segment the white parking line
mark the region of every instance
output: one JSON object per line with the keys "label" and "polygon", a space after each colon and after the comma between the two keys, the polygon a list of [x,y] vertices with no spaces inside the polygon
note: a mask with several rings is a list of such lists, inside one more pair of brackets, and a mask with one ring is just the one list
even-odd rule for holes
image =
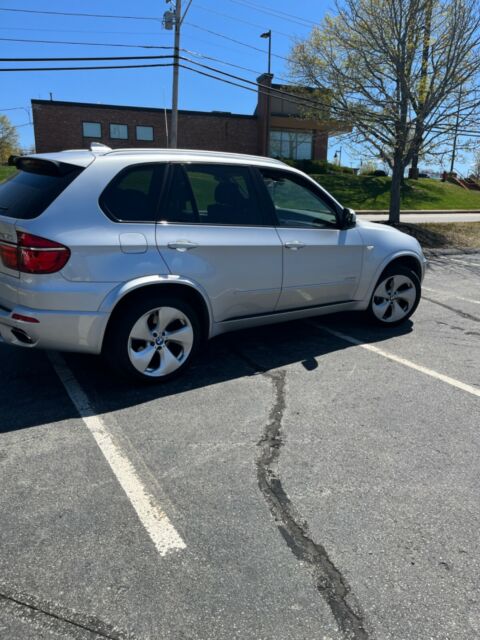
{"label": "white parking line", "polygon": [[116,444],[101,416],[95,413],[85,393],[60,354],[49,352],[49,358],[59,378],[80,415],[84,423],[92,435],[137,514],[142,524],[148,533],[160,555],[164,556],[170,551],[179,551],[187,547],[164,512],[160,508],[139,477],[134,467],[128,458]]}
{"label": "white parking line", "polygon": [[377,347],[363,342],[353,337],[315,322],[311,322],[315,327],[320,329],[352,344],[358,346],[382,356],[388,359],[403,365],[462,390],[475,396],[480,397],[480,389],[472,386],[450,377],[418,364],[385,351]]}
{"label": "white parking line", "polygon": [[467,302],[475,304],[480,304],[480,301],[451,294],[434,289],[426,287],[422,285],[422,290],[438,294],[450,299],[456,299]]}

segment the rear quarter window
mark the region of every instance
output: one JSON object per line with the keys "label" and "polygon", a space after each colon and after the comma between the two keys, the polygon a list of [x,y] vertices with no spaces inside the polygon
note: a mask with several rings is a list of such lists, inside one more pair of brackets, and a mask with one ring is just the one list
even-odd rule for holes
{"label": "rear quarter window", "polygon": [[74,167],[64,175],[49,175],[45,173],[39,173],[28,171],[19,171],[0,184],[0,215],[18,219],[33,219],[39,217],[81,172],[84,168]]}
{"label": "rear quarter window", "polygon": [[100,197],[100,206],[107,216],[116,222],[152,222],[156,221],[159,200],[166,172],[167,164],[147,164],[145,165],[135,165],[122,170],[108,185]]}

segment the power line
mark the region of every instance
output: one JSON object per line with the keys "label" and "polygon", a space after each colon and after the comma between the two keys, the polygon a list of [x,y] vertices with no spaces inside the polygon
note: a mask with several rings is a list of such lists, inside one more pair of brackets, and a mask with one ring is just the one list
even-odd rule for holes
{"label": "power line", "polygon": [[[265,51],[262,49],[253,45],[246,43],[220,33],[211,30],[192,23],[187,21],[188,26],[195,28],[216,36],[233,42],[242,46],[247,47],[265,54]],[[283,56],[273,53],[272,56],[289,62],[289,59]]]}
{"label": "power line", "polygon": [[[213,14],[238,22],[260,29],[265,29],[265,24],[254,23],[250,21],[232,15],[217,11],[208,7],[196,3],[195,7]],[[287,37],[291,39],[292,35],[272,28],[272,32],[278,35]]]}
{"label": "power line", "polygon": [[30,68],[4,68],[0,69],[0,72],[29,72],[64,71],[79,71],[83,70],[118,69],[154,68],[163,67],[170,67],[174,65],[171,63],[158,63],[154,64],[121,65],[107,66],[90,66],[70,67],[72,66],[64,67],[52,67]]}
{"label": "power line", "polygon": [[97,57],[46,57],[24,58],[0,58],[0,62],[56,62],[79,61],[104,61],[127,60],[138,60],[159,59],[172,58],[172,55],[146,55],[144,56],[119,56]]}
{"label": "power line", "polygon": [[[62,32],[67,33],[93,33],[125,35],[158,35],[159,31],[151,32],[129,31],[120,31],[116,30],[112,31],[108,30],[78,29],[62,29]],[[34,27],[36,28],[20,27],[0,27],[0,31],[22,31],[45,32],[51,32],[58,33],[58,28],[54,29]]]}
{"label": "power line", "polygon": [[308,27],[315,26],[314,22],[282,11],[259,5],[255,2],[250,2],[246,0],[228,0],[231,2],[268,15],[291,22],[295,22],[300,25]]}
{"label": "power line", "polygon": [[[167,50],[173,50],[172,46],[149,45],[141,44],[105,43],[99,43],[71,41],[46,40],[30,39],[19,39],[1,38],[0,36],[0,41],[9,41],[46,44],[59,44],[95,46],[116,47],[137,48]],[[263,72],[246,67],[211,56],[206,55],[201,53],[185,49],[181,50],[191,55],[192,55],[217,62],[221,64],[229,66],[260,75]],[[288,79],[276,76],[278,79],[288,81]]]}
{"label": "power line", "polygon": [[[260,76],[263,72],[246,67],[214,57],[203,54],[201,52],[197,52],[185,49],[182,49],[181,51],[199,58],[207,60],[211,60],[221,64],[253,73]],[[289,82],[289,80],[280,76],[274,76],[277,78],[286,82]]]}
{"label": "power line", "polygon": [[0,38],[0,41],[20,42],[27,43],[54,44],[97,46],[116,47],[138,48],[153,49],[173,49],[173,46],[142,45],[131,44],[111,43],[95,43],[89,42],[67,41],[49,40],[29,39],[7,38]]}
{"label": "power line", "polygon": [[6,12],[25,13],[31,14],[54,15],[84,17],[90,17],[112,19],[122,19],[148,21],[162,21],[162,18],[158,17],[145,16],[141,16],[101,14],[74,12],[64,12],[40,10],[20,9],[8,8],[0,7],[0,11]]}

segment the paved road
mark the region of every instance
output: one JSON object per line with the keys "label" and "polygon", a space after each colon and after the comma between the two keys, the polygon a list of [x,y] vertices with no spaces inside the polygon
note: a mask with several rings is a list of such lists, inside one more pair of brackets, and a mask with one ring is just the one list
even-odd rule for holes
{"label": "paved road", "polygon": [[[412,213],[401,213],[401,221],[407,223],[441,223],[464,222],[480,222],[480,213],[420,213],[416,214]],[[373,213],[363,214],[359,213],[358,216],[361,219],[379,222],[388,220],[388,214],[371,214]]]}
{"label": "paved road", "polygon": [[[480,254],[432,259],[425,282],[424,299],[412,322],[402,329],[377,331],[352,314],[237,333],[211,341],[201,359],[184,379],[163,387],[133,387],[117,380],[95,357],[66,356],[66,369],[43,353],[0,346],[0,619],[0,637],[15,640],[126,638],[138,640],[185,639],[320,640],[472,640],[480,637],[480,519],[478,502],[480,439]],[[145,524],[153,513],[160,528],[168,521],[179,538],[164,554]],[[135,477],[145,492],[128,484]],[[71,391],[84,419],[66,391]],[[141,511],[146,498],[150,509]]]}

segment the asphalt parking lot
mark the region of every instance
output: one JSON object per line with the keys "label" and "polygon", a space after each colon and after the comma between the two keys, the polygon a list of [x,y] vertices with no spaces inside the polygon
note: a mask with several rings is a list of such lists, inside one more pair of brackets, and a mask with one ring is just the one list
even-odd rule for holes
{"label": "asphalt parking lot", "polygon": [[480,253],[432,258],[424,284],[424,298],[412,321],[399,329],[373,329],[358,316],[349,314],[240,332],[212,340],[188,375],[163,387],[133,387],[116,379],[97,358],[74,355],[59,356],[0,345],[0,638],[24,640],[51,638],[159,640],[163,639],[352,640],[480,639]]}

